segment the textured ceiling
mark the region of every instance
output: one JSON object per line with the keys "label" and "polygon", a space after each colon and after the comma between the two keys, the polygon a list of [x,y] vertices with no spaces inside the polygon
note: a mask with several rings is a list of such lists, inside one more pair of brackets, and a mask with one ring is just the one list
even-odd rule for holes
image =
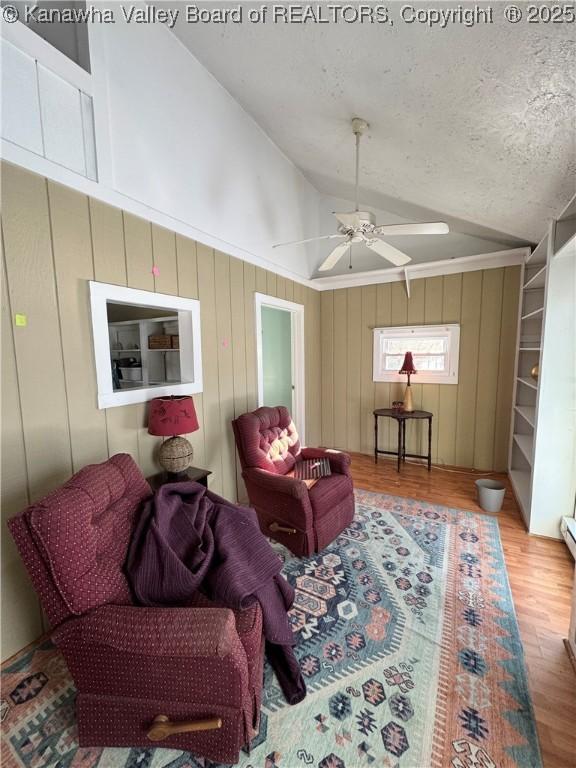
{"label": "textured ceiling", "polygon": [[361,157],[361,202],[392,214],[389,220],[414,219],[422,208],[450,218],[451,227],[472,241],[486,236],[490,250],[517,245],[521,241],[539,241],[550,218],[559,212],[574,193],[575,155],[575,84],[574,45],[575,25],[508,23],[502,18],[503,3],[494,3],[494,24],[469,28],[456,24],[440,30],[398,21],[400,3],[391,3],[394,26],[347,24],[178,24],[174,30],[178,37],[255,119],[323,194],[351,199],[354,165],[349,119],[357,114],[370,122]]}

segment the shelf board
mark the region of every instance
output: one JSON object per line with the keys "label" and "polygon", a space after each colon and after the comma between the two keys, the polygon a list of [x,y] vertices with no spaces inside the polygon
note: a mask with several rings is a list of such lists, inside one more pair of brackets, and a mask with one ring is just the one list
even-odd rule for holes
{"label": "shelf board", "polygon": [[526,314],[521,317],[521,320],[526,320],[537,316],[543,313],[544,309],[544,307],[540,307],[540,308],[534,310]]}
{"label": "shelf board", "polygon": [[108,325],[112,327],[134,325],[138,326],[142,322],[148,322],[153,323],[178,321],[178,315],[170,315],[168,316],[164,316],[148,318],[140,318],[131,320],[119,321],[114,321],[108,322]]}
{"label": "shelf board", "polygon": [[510,469],[509,474],[511,482],[515,495],[524,517],[526,524],[529,525],[530,511],[530,496],[531,474],[529,471],[517,469]]}
{"label": "shelf board", "polygon": [[533,448],[534,439],[532,435],[518,434],[514,434],[514,439],[524,456],[530,464],[532,464]]}
{"label": "shelf board", "polygon": [[150,381],[149,384],[151,386],[161,386],[174,385],[184,383],[180,380],[168,380],[164,381]]}
{"label": "shelf board", "polygon": [[517,381],[532,389],[537,390],[539,386],[535,382],[525,378],[517,377]]}
{"label": "shelf board", "polygon": [[119,350],[113,349],[112,348],[111,353],[117,354],[130,352],[133,353],[137,353],[135,352],[141,353],[141,349],[137,348],[133,349],[123,349]]}
{"label": "shelf board", "polygon": [[536,347],[535,346],[531,347],[519,347],[519,352],[540,352],[540,346]]}
{"label": "shelf board", "polygon": [[524,290],[531,289],[531,290],[545,287],[547,265],[545,265],[540,269],[524,284],[523,288]]}
{"label": "shelf board", "polygon": [[530,265],[540,264],[544,264],[547,262],[548,240],[548,234],[543,238],[538,245],[527,258],[526,263]]}
{"label": "shelf board", "polygon": [[151,352],[179,352],[180,350],[181,349],[173,348],[169,348],[165,349],[149,349],[146,351]]}
{"label": "shelf board", "polygon": [[521,415],[530,426],[535,427],[535,410],[536,410],[534,406],[516,405],[514,410]]}

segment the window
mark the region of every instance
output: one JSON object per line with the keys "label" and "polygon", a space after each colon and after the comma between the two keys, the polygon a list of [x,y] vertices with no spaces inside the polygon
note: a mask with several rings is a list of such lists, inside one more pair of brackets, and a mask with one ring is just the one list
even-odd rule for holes
{"label": "window", "polygon": [[19,20],[39,36],[90,74],[90,64],[88,23],[81,20],[89,17],[86,0],[41,0],[37,2],[24,2],[20,0],[12,0],[8,3],[2,0],[1,6],[9,5],[16,8],[19,13]]}
{"label": "window", "polygon": [[373,381],[378,382],[386,382],[405,381],[405,375],[398,373],[402,366],[406,351],[412,352],[415,367],[418,372],[415,376],[414,383],[433,383],[458,384],[458,366],[460,326],[455,324],[440,326],[418,326],[383,328],[374,328]]}
{"label": "window", "polygon": [[194,394],[202,391],[201,337],[200,332],[200,307],[198,301],[90,281],[92,321],[98,390],[98,405],[100,409],[146,401],[157,396]]}

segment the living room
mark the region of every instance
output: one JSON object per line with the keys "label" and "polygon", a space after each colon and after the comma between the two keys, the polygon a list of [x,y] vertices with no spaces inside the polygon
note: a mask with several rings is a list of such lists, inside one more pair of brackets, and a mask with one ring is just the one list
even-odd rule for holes
{"label": "living room", "polygon": [[[573,18],[559,5],[562,23],[512,21],[494,4],[491,22],[433,14],[425,3],[409,22],[397,4],[323,7],[280,4],[197,4],[195,20],[184,3],[93,4],[113,17],[77,20],[84,3],[44,3],[49,19],[17,2],[2,4],[2,756],[7,765],[192,766],[435,766],[572,766],[576,764],[576,593],[574,586],[576,463],[575,304],[576,234]],[[293,632],[280,662],[252,600],[250,631],[237,606],[207,607],[207,585],[197,602],[153,599],[127,587],[125,560],[134,521],[185,478],[201,508],[210,499],[224,522],[242,504],[252,536],[254,574],[268,562],[295,603],[283,613]],[[122,524],[125,498],[135,505],[128,528]],[[119,572],[106,572],[113,551]]]}

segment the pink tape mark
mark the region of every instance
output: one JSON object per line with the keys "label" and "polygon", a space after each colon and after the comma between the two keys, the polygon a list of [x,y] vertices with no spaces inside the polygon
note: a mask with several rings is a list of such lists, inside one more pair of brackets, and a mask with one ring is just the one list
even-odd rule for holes
{"label": "pink tape mark", "polygon": [[157,277],[158,276],[160,275],[160,270],[158,266],[154,265],[152,268],[152,274]]}

